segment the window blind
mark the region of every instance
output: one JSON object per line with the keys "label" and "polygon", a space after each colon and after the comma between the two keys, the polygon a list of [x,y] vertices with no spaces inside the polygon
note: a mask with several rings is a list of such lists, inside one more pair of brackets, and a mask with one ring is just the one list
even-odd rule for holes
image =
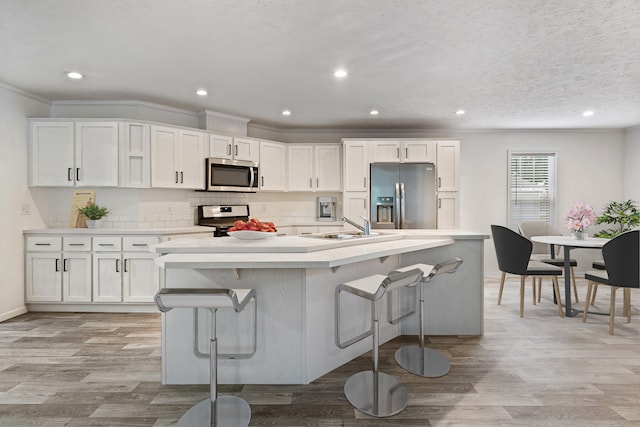
{"label": "window blind", "polygon": [[509,197],[508,210],[509,226],[517,231],[519,222],[528,221],[542,221],[553,225],[556,193],[556,153],[536,153],[514,152],[509,154]]}

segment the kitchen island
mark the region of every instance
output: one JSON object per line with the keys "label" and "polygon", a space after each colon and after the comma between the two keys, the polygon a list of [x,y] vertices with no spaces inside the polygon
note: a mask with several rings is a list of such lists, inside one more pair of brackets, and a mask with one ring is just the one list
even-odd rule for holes
{"label": "kitchen island", "polygon": [[[155,245],[152,250],[162,255],[155,262],[162,268],[165,287],[184,287],[252,288],[257,290],[257,350],[253,358],[219,359],[218,382],[223,383],[262,384],[306,384],[371,349],[371,339],[366,339],[342,351],[335,344],[335,287],[340,283],[374,274],[386,274],[395,268],[420,261],[433,264],[450,256],[461,256],[466,260],[459,272],[434,286],[433,300],[438,306],[435,319],[427,318],[427,334],[482,335],[482,286],[483,240],[486,236],[474,233],[424,233],[412,232],[381,233],[377,236],[341,240],[288,236],[255,241],[243,241],[230,237],[203,239],[184,239]],[[208,312],[183,309],[162,314],[162,377],[165,384],[192,384],[208,382]],[[218,310],[219,353],[241,353],[251,349],[253,310],[247,309],[240,313],[224,310]],[[353,336],[367,329],[369,324],[369,305],[358,298],[345,298],[344,305],[342,336]],[[418,325],[415,321],[393,326],[381,321],[381,341],[385,342],[403,333],[412,334]],[[393,309],[400,309],[406,302],[398,300]],[[382,301],[382,313],[386,313],[386,301]]]}

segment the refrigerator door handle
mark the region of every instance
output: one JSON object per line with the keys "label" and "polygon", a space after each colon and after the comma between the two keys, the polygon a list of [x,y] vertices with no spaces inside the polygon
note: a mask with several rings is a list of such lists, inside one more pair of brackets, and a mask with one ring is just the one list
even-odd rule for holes
{"label": "refrigerator door handle", "polygon": [[401,208],[400,201],[401,203],[400,187],[400,183],[396,182],[395,185],[395,202],[394,204],[396,208],[396,212],[394,212],[394,219],[393,217],[394,224],[394,228],[397,229],[401,228],[400,218],[401,214]]}
{"label": "refrigerator door handle", "polygon": [[404,228],[405,224],[405,190],[404,183],[400,183],[400,202],[401,210],[400,208],[401,213],[400,222],[400,228]]}

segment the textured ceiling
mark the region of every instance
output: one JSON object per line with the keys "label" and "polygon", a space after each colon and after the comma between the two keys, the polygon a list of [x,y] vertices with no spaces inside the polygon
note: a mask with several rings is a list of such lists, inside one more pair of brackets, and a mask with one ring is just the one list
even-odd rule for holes
{"label": "textured ceiling", "polygon": [[[281,0],[0,0],[0,81],[50,100],[143,100],[195,111],[206,109],[250,118],[255,123],[282,128],[391,128],[412,129],[623,128],[640,124],[640,1],[636,0]],[[63,73],[72,69],[83,72],[87,77],[80,81],[69,81]],[[337,67],[345,67],[351,74],[339,82],[331,75]],[[193,92],[202,86],[210,92],[206,98],[197,97]],[[589,108],[596,113],[587,119],[580,114]],[[376,118],[367,114],[373,107],[381,112]],[[279,113],[285,108],[294,112],[287,118]],[[466,109],[467,115],[455,116],[456,109]]]}

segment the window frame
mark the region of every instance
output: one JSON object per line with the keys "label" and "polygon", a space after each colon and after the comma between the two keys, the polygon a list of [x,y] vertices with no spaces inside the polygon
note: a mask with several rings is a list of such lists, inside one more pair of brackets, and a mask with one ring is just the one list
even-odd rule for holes
{"label": "window frame", "polygon": [[546,222],[552,226],[555,226],[558,193],[557,192],[557,186],[558,176],[557,172],[558,160],[558,152],[550,150],[507,150],[507,222],[510,227],[516,230],[518,229],[518,224],[523,221],[544,221],[543,219],[537,218],[519,218],[512,221],[513,199],[512,201],[513,185],[512,172],[513,158],[517,156],[545,156],[549,158],[553,158],[553,164],[549,165],[547,169],[547,177],[548,181],[554,180],[546,185],[551,196],[547,198],[550,206]]}

